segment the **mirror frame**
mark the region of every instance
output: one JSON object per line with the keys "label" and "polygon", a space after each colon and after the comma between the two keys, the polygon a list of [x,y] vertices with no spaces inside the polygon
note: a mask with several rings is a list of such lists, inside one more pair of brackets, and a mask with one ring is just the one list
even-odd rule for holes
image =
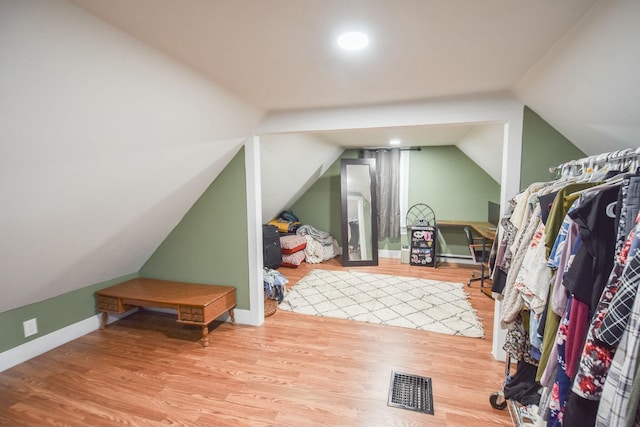
{"label": "mirror frame", "polygon": [[[376,180],[376,162],[374,158],[367,158],[365,159],[341,159],[341,201],[342,245],[342,266],[378,266],[378,230]],[[347,211],[349,192],[347,180],[347,165],[365,165],[369,167],[369,176],[371,200],[371,227],[370,234],[372,255],[370,259],[362,260],[350,260],[348,246],[349,235],[348,230],[348,216]]]}

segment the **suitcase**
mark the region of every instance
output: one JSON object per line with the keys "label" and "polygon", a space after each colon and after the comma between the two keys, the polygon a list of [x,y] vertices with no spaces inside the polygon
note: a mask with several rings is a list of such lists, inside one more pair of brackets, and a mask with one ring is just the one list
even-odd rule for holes
{"label": "suitcase", "polygon": [[282,264],[282,255],[280,243],[280,235],[277,227],[272,225],[263,225],[262,232],[263,230],[263,266],[272,269],[277,269]]}

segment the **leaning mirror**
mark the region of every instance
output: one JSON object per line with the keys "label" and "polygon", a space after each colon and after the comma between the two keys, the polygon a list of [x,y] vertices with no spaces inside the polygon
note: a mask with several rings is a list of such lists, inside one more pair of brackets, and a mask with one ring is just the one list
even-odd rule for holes
{"label": "leaning mirror", "polygon": [[342,159],[341,164],[341,191],[342,213],[342,265],[347,266],[363,266],[378,265],[376,190],[376,168],[375,159]]}

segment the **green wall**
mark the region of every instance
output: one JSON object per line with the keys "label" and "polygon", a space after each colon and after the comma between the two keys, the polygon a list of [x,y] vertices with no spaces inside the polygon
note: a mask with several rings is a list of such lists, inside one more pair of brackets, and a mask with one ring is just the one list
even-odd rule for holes
{"label": "green wall", "polygon": [[241,309],[250,309],[249,294],[247,209],[246,198],[245,156],[243,147],[213,182],[139,271],[141,277],[232,286],[236,287],[237,307]]}
{"label": "green wall", "polygon": [[[487,201],[499,202],[500,186],[488,175],[455,146],[438,146],[436,147],[425,147],[420,151],[410,151],[409,207],[416,203],[425,203],[433,207],[437,218],[482,221],[487,221]],[[300,218],[303,224],[309,224],[329,233],[341,243],[340,165],[340,160],[344,158],[358,158],[358,150],[347,150],[323,175],[320,179],[291,206],[291,210]],[[468,249],[462,230],[450,229],[443,233],[444,239],[440,240],[441,253],[449,253],[468,256]],[[379,249],[400,250],[402,243],[401,239],[384,239],[379,242]]]}
{"label": "green wall", "polygon": [[455,146],[435,146],[433,147],[422,147],[421,151],[411,151],[409,190],[409,206],[418,203],[425,203],[433,209],[437,220],[454,220],[487,221],[487,201],[499,202],[500,185],[494,180],[475,163]]}
{"label": "green wall", "polygon": [[549,173],[549,168],[568,161],[587,157],[583,152],[529,108],[525,107],[524,111],[521,166],[521,190],[527,187],[534,182],[544,182],[554,179],[557,175]]}
{"label": "green wall", "polygon": [[[409,206],[419,203],[428,204],[434,211],[437,220],[445,220],[487,221],[488,201],[500,202],[500,185],[474,162],[455,146],[422,147],[422,151],[412,151],[410,159]],[[462,230],[455,228],[441,228],[438,253],[469,256],[469,250]]]}
{"label": "green wall", "polygon": [[[203,194],[145,264],[139,272],[92,285],[39,302],[0,313],[0,353],[88,318],[98,313],[95,307],[95,292],[106,287],[137,277],[149,277],[163,279],[229,285],[236,286],[237,292],[238,308],[249,309],[249,285],[248,270],[246,184],[244,158],[244,149],[242,149]],[[36,317],[39,333],[24,339],[22,322]]]}
{"label": "green wall", "polygon": [[[73,324],[84,320],[98,313],[95,307],[95,292],[106,287],[137,277],[138,273],[125,276],[89,286],[48,299],[43,301],[0,313],[0,353]],[[37,318],[38,333],[27,338],[24,337],[23,322],[33,318]]]}

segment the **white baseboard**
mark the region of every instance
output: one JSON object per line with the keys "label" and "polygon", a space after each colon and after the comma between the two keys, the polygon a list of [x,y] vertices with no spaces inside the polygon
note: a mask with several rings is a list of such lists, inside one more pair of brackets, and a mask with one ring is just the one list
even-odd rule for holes
{"label": "white baseboard", "polygon": [[381,258],[401,259],[401,251],[399,250],[395,250],[381,249],[378,252],[378,256]]}
{"label": "white baseboard", "polygon": [[38,356],[59,346],[89,333],[98,329],[100,325],[101,313],[89,318],[50,333],[11,349],[0,353],[0,372],[5,370]]}
{"label": "white baseboard", "polygon": [[[469,256],[448,254],[438,254],[438,262],[450,262],[462,264],[474,264]],[[402,250],[395,250],[381,249],[378,253],[380,258],[401,259],[402,255]]]}
{"label": "white baseboard", "polygon": [[[57,347],[74,340],[99,329],[101,321],[101,313],[37,338],[21,345],[0,353],[0,372],[11,368],[47,352]],[[250,324],[249,319],[251,318],[249,310],[242,310],[234,309],[234,316],[237,324]],[[110,324],[139,310],[135,308],[119,315],[109,315],[106,323]],[[153,309],[161,312],[176,313],[175,310]],[[227,314],[219,318],[225,321],[230,321],[230,316]]]}
{"label": "white baseboard", "polygon": [[467,264],[472,265],[474,264],[473,260],[469,257],[457,255],[445,254],[443,255],[438,255],[438,261],[441,262],[448,262],[462,264]]}

